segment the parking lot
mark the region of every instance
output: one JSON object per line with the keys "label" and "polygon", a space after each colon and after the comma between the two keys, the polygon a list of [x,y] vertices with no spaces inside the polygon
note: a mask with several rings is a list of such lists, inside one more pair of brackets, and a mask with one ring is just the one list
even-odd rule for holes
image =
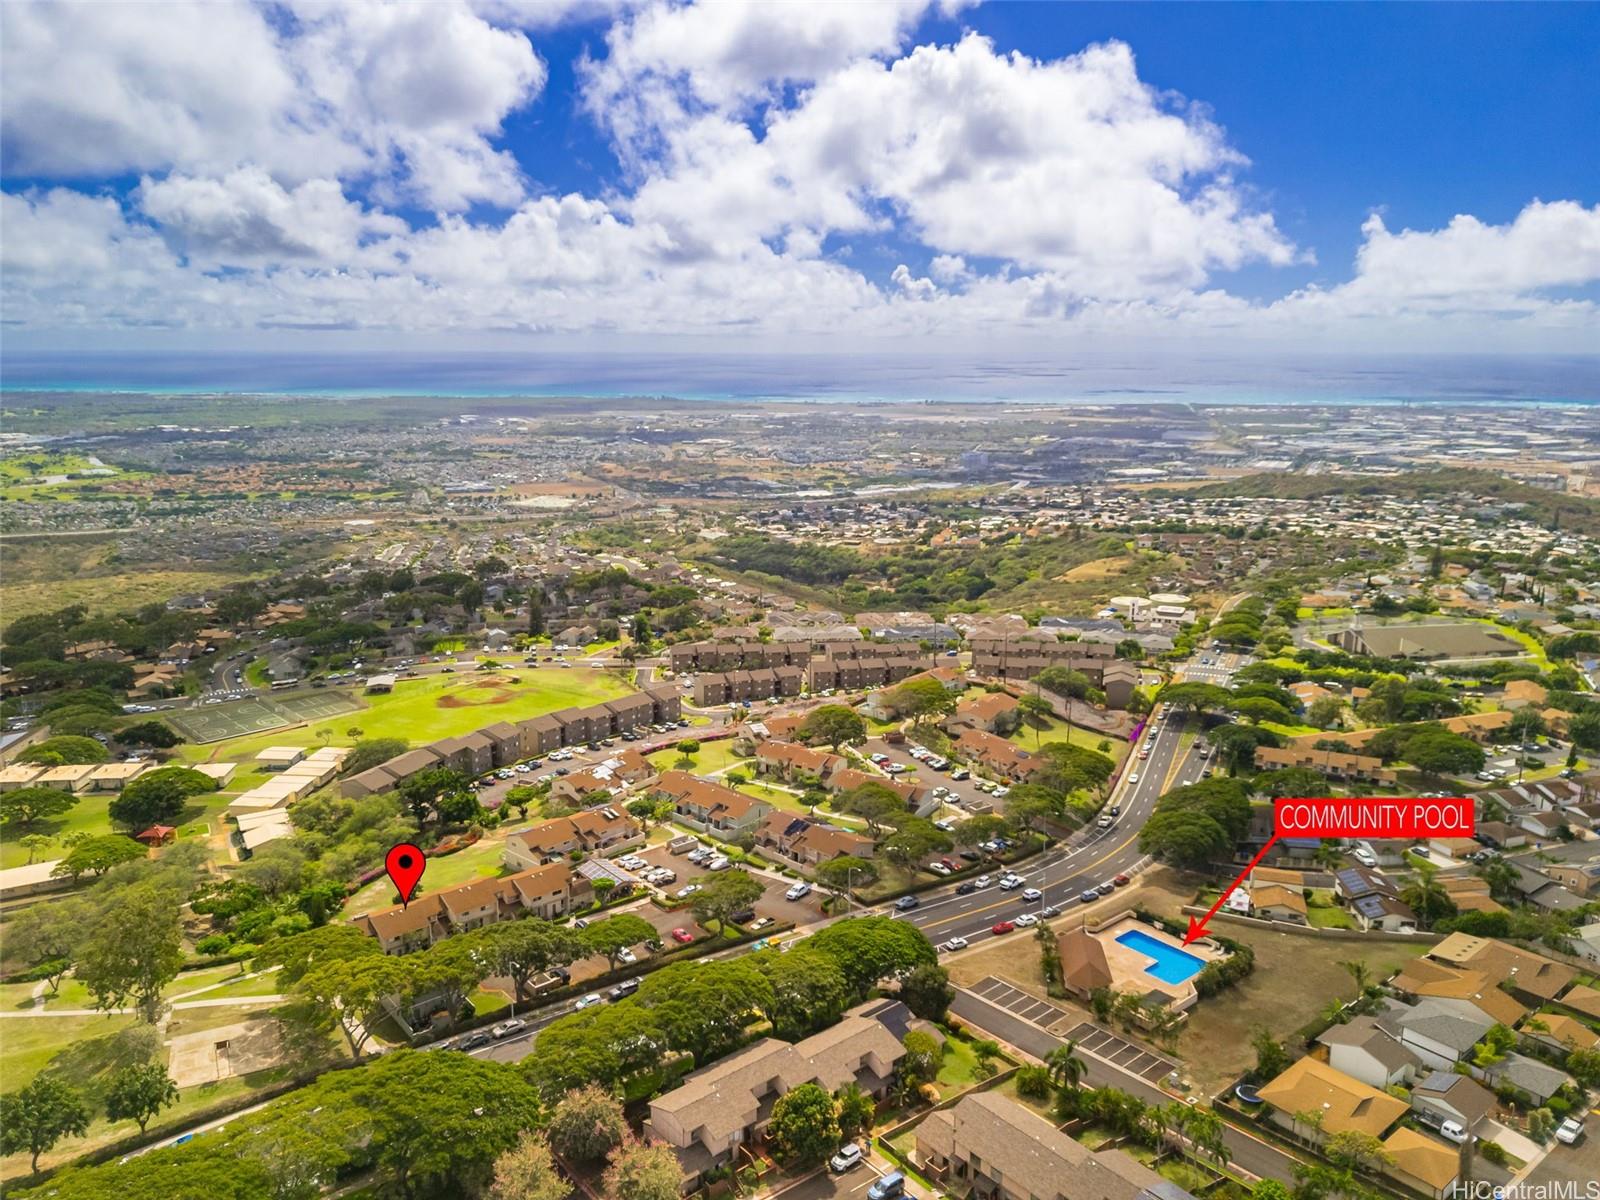
{"label": "parking lot", "polygon": [[1082,1022],[1063,1035],[1077,1044],[1078,1048],[1153,1082],[1157,1082],[1177,1069],[1175,1063],[1138,1045],[1089,1022]]}
{"label": "parking lot", "polygon": [[1070,1012],[1021,990],[991,975],[968,989],[985,1000],[1045,1029],[1073,1016]]}
{"label": "parking lot", "polygon": [[[759,874],[754,874],[764,884],[765,894],[754,905],[758,916],[769,917],[776,922],[810,923],[820,919],[822,894],[815,890],[801,901],[788,901],[784,895],[794,881],[772,878]],[[651,865],[671,868],[677,873],[677,881],[660,889],[669,896],[692,881],[700,880],[709,874],[704,867],[688,861],[687,855],[672,855],[664,844],[636,852]],[[707,845],[715,847],[716,843],[710,839],[704,839]],[[687,915],[687,910],[680,910],[680,915]]]}
{"label": "parking lot", "polygon": [[[838,1175],[826,1169],[774,1194],[773,1200],[860,1200],[864,1200],[868,1189],[889,1169],[869,1159],[851,1170]],[[907,1195],[915,1195],[915,1185],[908,1180]]]}

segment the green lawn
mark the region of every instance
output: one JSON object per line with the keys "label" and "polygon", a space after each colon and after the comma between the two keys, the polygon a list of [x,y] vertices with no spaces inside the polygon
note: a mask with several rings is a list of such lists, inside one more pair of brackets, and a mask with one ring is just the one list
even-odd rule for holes
{"label": "green lawn", "polygon": [[[463,884],[480,878],[495,877],[508,873],[502,862],[505,838],[496,836],[485,838],[476,844],[453,854],[427,860],[418,896]],[[357,892],[347,901],[343,912],[346,919],[388,907],[395,902],[395,889],[386,878],[380,878]],[[527,828],[530,823],[524,822],[501,827],[513,831]]]}
{"label": "green lawn", "polygon": [[189,761],[250,763],[264,747],[276,745],[317,746],[324,744],[349,745],[360,738],[395,737],[417,744],[471,732],[499,721],[516,721],[567,707],[584,706],[629,694],[632,689],[614,675],[588,669],[530,668],[518,666],[491,673],[466,672],[400,681],[392,693],[357,697],[367,707],[302,726],[196,746],[186,744],[179,752]]}
{"label": "green lawn", "polygon": [[73,1077],[98,1074],[96,1064],[115,1056],[116,1033],[136,1022],[132,1015],[95,1015],[72,1017],[26,1017],[4,1018],[0,1034],[4,1042],[4,1053],[0,1060],[0,1092],[10,1094],[24,1087],[46,1066],[55,1066]]}
{"label": "green lawn", "polygon": [[[33,831],[56,840],[38,853],[35,861],[47,862],[62,857],[67,851],[59,839],[76,832],[101,835],[117,832],[108,815],[108,807],[116,792],[89,792],[80,794],[78,803],[60,819],[37,821]],[[221,793],[207,793],[191,799],[176,826],[179,838],[202,837],[219,830],[221,814],[225,811],[230,797]],[[23,831],[16,827],[8,827],[0,844],[0,870],[28,864],[28,851],[18,843]]]}
{"label": "green lawn", "polygon": [[[1066,743],[1106,754],[1119,763],[1127,756],[1130,746],[1126,740],[1079,727],[1053,716],[1046,716],[1043,727],[1035,728],[1029,721],[1008,739],[1023,749],[1033,751],[1043,745],[1054,743]],[[1099,750],[1102,740],[1110,743],[1107,750]]]}
{"label": "green lawn", "polygon": [[[732,752],[733,738],[702,743],[701,749],[692,757],[693,765],[689,768],[695,775],[708,776],[727,769],[744,769],[753,775],[756,761],[752,758],[742,758]],[[677,769],[678,750],[669,748],[650,755],[649,761],[662,770]],[[680,731],[684,736],[682,740],[692,740],[688,731]]]}

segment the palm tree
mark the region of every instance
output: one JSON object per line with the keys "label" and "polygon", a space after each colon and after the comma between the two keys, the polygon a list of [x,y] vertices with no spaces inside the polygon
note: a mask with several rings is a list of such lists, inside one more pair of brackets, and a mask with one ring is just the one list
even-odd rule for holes
{"label": "palm tree", "polygon": [[1225,1142],[1225,1125],[1220,1116],[1211,1110],[1195,1108],[1188,1108],[1189,1120],[1185,1130],[1193,1148],[1215,1160],[1220,1167],[1230,1162],[1231,1155]]}
{"label": "palm tree", "polygon": [[1075,1090],[1079,1088],[1086,1069],[1086,1062],[1076,1054],[1076,1042],[1069,1040],[1050,1052],[1044,1061],[1052,1082],[1067,1090]]}
{"label": "palm tree", "polygon": [[1447,891],[1437,879],[1438,868],[1431,863],[1418,864],[1416,879],[1403,890],[1400,899],[1415,911],[1422,929],[1430,929],[1437,918],[1453,911],[1455,906]]}
{"label": "palm tree", "polygon": [[1358,989],[1357,998],[1364,996],[1370,979],[1370,969],[1366,963],[1360,960],[1341,961],[1337,964],[1350,974]]}

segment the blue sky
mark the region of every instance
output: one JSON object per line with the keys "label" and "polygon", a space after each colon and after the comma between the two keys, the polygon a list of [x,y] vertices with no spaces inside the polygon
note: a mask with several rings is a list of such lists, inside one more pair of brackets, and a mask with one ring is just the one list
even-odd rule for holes
{"label": "blue sky", "polygon": [[439,0],[426,6],[255,4],[242,0],[94,6],[19,2],[0,8],[5,242],[0,267],[8,342],[29,351],[420,347],[517,353],[840,352],[883,355],[970,349],[1068,358],[1089,348],[1149,351],[1167,362],[1223,351],[1242,360],[1299,353],[1581,355],[1600,345],[1599,6],[1590,4],[969,4],[898,0],[841,5],[616,3],[612,0]]}

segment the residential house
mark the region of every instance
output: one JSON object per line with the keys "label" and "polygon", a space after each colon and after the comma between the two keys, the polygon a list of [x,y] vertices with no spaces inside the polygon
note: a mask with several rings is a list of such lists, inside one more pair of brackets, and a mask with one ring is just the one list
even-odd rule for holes
{"label": "residential house", "polygon": [[1496,1105],[1495,1096],[1471,1078],[1453,1072],[1433,1071],[1417,1082],[1411,1091],[1411,1106],[1414,1110],[1433,1113],[1441,1118],[1454,1121],[1470,1132],[1476,1133],[1492,1115]]}
{"label": "residential house", "polygon": [[1540,1012],[1529,1016],[1524,1022],[1520,1032],[1524,1038],[1562,1057],[1576,1049],[1592,1050],[1600,1045],[1600,1037],[1588,1026],[1570,1017],[1556,1013]]}
{"label": "residential house", "polygon": [[1430,999],[1448,1009],[1466,1015],[1475,1012],[1492,1022],[1515,1026],[1527,1012],[1526,1008],[1497,986],[1499,975],[1490,971],[1461,969],[1424,958],[1411,960],[1389,983],[1395,991],[1404,995]]}
{"label": "residential house", "polygon": [[911,782],[900,778],[881,775],[849,767],[840,767],[829,772],[822,785],[831,792],[844,793],[869,783],[886,788],[901,796],[908,806],[914,808],[927,796],[931,789],[927,784]]}
{"label": "residential house", "polygon": [[947,1194],[979,1200],[1135,1200],[1158,1197],[1168,1200],[1191,1196],[1121,1149],[1093,1150],[1060,1130],[1025,1106],[996,1091],[969,1093],[951,1108],[932,1111],[915,1128],[913,1164]]}
{"label": "residential house", "polygon": [[399,954],[427,947],[455,933],[512,918],[531,916],[552,919],[566,914],[571,907],[574,881],[566,865],[556,863],[497,878],[487,878],[414,898],[409,905],[397,905],[355,918],[352,923],[363,932],[376,938],[385,953]]}
{"label": "residential house", "polygon": [[1495,1022],[1475,1010],[1452,1007],[1438,1000],[1424,999],[1414,1005],[1390,1004],[1378,1018],[1379,1024],[1430,1068],[1450,1071],[1457,1063],[1470,1056],[1472,1048]]}
{"label": "residential house", "polygon": [[1474,1069],[1474,1074],[1484,1078],[1497,1089],[1509,1086],[1527,1094],[1537,1104],[1542,1104],[1571,1081],[1566,1073],[1548,1064],[1512,1051],[1500,1062],[1484,1070]]}
{"label": "residential house", "polygon": [[1328,1049],[1328,1062],[1333,1068],[1370,1087],[1383,1090],[1391,1086],[1409,1083],[1423,1068],[1419,1058],[1382,1028],[1372,1016],[1363,1015],[1352,1018],[1348,1023],[1332,1025],[1316,1038],[1317,1042]]}
{"label": "residential house", "polygon": [[847,1011],[838,1023],[795,1044],[764,1038],[718,1062],[689,1074],[680,1086],[652,1100],[644,1131],[647,1137],[672,1146],[684,1173],[684,1191],[693,1189],[705,1173],[730,1161],[739,1147],[763,1136],[776,1100],[802,1083],[815,1083],[830,1093],[852,1083],[874,1098],[884,1097],[905,1049],[883,1021],[868,1011],[882,1006],[873,1002]]}
{"label": "residential house", "polygon": [[1559,997],[1579,975],[1576,968],[1494,938],[1482,938],[1462,933],[1453,933],[1430,949],[1426,958],[1462,969],[1484,972],[1527,1004],[1538,1005]]}
{"label": "residential house", "polygon": [[1399,1183],[1424,1195],[1440,1200],[1453,1195],[1460,1173],[1460,1156],[1456,1150],[1409,1127],[1400,1127],[1384,1141],[1383,1148],[1391,1161],[1384,1171]]}
{"label": "residential house", "polygon": [[770,812],[755,834],[758,845],[766,847],[795,862],[812,867],[841,856],[872,858],[876,850],[872,839],[859,833],[781,810]]}
{"label": "residential house", "polygon": [[[1360,1132],[1379,1138],[1407,1112],[1408,1104],[1307,1055],[1258,1090],[1261,1097],[1272,1109],[1269,1119],[1300,1136],[1319,1142],[1333,1135],[1345,1132]],[[1321,1113],[1321,1124],[1312,1128],[1298,1121],[1298,1113]]]}
{"label": "residential house", "polygon": [[1330,778],[1368,782],[1393,782],[1397,777],[1396,771],[1384,767],[1381,759],[1373,756],[1322,749],[1306,746],[1291,745],[1283,748],[1263,746],[1257,748],[1254,758],[1256,768],[1263,771],[1295,768],[1312,770]]}
{"label": "residential house", "polygon": [[963,729],[977,729],[993,734],[1004,734],[1015,730],[1020,720],[1019,703],[1016,698],[1004,692],[990,692],[959,702],[954,712],[944,722],[944,727],[954,735]]}
{"label": "residential house", "polygon": [[1504,912],[1508,910],[1492,899],[1488,882],[1476,876],[1448,876],[1440,879],[1440,883],[1460,912]]}
{"label": "residential house", "polygon": [[695,828],[716,833],[730,839],[754,830],[773,810],[772,805],[717,783],[702,779],[683,771],[672,770],[662,774],[653,787],[654,793],[672,800],[678,819]]}
{"label": "residential house", "polygon": [[1303,925],[1308,924],[1307,906],[1302,892],[1273,884],[1256,885],[1249,893],[1253,915],[1263,919]]}

